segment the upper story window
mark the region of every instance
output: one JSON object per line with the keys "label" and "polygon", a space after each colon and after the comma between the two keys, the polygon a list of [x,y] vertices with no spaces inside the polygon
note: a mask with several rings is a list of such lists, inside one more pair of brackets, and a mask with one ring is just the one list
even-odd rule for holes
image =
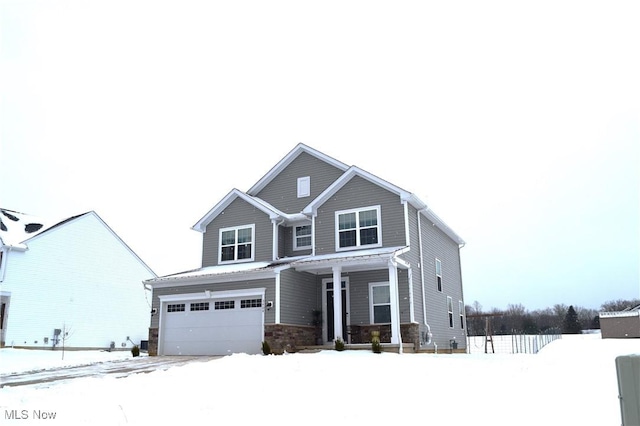
{"label": "upper story window", "polygon": [[302,226],[295,226],[294,231],[294,242],[293,246],[294,250],[298,250],[311,248],[312,244],[311,231],[311,225],[304,225]]}
{"label": "upper story window", "polygon": [[463,329],[464,329],[464,323],[465,311],[463,301],[459,301],[459,310],[460,328]]}
{"label": "upper story window", "polygon": [[254,258],[254,252],[253,248],[255,229],[255,225],[247,225],[238,227],[220,229],[220,263],[227,263],[239,261],[252,261]]}
{"label": "upper story window", "polygon": [[441,261],[437,259],[436,257],[435,262],[436,282],[438,291],[442,291],[442,272]]}
{"label": "upper story window", "polygon": [[301,177],[297,179],[297,194],[298,198],[301,198],[310,196],[310,178],[311,177],[307,176],[305,177]]}
{"label": "upper story window", "polygon": [[453,304],[452,297],[447,296],[447,306],[449,323],[449,327],[452,328],[454,327],[453,310]]}
{"label": "upper story window", "polygon": [[336,250],[342,250],[355,247],[372,247],[381,246],[380,231],[380,206],[373,206],[360,209],[340,211],[336,212]]}

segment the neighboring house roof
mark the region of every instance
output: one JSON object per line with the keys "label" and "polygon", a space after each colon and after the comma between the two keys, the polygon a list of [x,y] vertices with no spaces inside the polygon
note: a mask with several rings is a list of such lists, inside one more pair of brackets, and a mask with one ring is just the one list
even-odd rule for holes
{"label": "neighboring house roof", "polygon": [[640,316],[640,305],[638,305],[633,307],[629,307],[621,311],[609,312],[599,312],[599,316],[604,318],[611,317],[631,317]]}
{"label": "neighboring house roof", "polygon": [[51,220],[6,209],[0,208],[0,241],[2,246],[7,246],[21,250],[28,250],[28,242],[44,235],[65,224],[73,221],[83,216],[92,215],[147,269],[153,276],[157,276],[150,267],[118,236],[100,217],[96,212],[92,211],[73,216],[60,220]]}
{"label": "neighboring house roof", "polygon": [[[300,143],[250,189],[245,193],[237,189],[232,190],[191,228],[201,233],[206,231],[206,226],[236,199],[240,198],[267,214],[271,220],[284,220],[288,223],[302,222],[308,219],[324,203],[355,176],[361,177],[389,191],[397,194],[401,200],[406,201],[413,206],[460,246],[464,245],[465,241],[458,235],[423,202],[417,196],[370,173],[355,166],[350,167],[304,144]],[[258,193],[301,153],[306,153],[333,165],[344,172],[338,179],[308,205],[299,214],[287,214],[254,195]]]}

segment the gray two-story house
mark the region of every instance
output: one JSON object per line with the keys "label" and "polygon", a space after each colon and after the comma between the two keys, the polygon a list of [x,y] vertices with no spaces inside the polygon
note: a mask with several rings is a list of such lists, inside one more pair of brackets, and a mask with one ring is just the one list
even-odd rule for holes
{"label": "gray two-story house", "polygon": [[[159,277],[144,281],[154,290],[149,345],[150,355],[260,353],[265,340],[274,351],[291,351],[314,345],[331,344],[339,338],[348,345],[368,344],[373,330],[379,331],[382,343],[399,350],[465,350],[465,315],[459,251],[465,242],[415,195],[355,166],[349,166],[303,144],[299,144],[245,193],[234,188],[191,228],[203,234],[202,267],[196,270]],[[334,295],[340,287],[340,298]]]}

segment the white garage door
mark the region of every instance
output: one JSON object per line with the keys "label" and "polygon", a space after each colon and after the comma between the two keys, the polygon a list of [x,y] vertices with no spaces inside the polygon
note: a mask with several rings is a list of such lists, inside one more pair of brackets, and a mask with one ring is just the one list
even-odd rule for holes
{"label": "white garage door", "polygon": [[263,305],[261,296],[247,296],[235,298],[221,298],[181,301],[171,301],[163,304],[162,339],[162,355],[225,355],[233,353],[243,353],[256,354],[261,352],[261,343],[263,339]]}

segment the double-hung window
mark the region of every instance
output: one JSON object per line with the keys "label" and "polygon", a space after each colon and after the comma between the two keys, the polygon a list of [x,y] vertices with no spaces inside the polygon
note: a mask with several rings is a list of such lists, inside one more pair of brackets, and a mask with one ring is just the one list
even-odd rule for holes
{"label": "double-hung window", "polygon": [[459,310],[460,324],[460,328],[463,329],[464,329],[464,322],[465,312],[464,305],[463,301],[459,301]]}
{"label": "double-hung window", "polygon": [[447,296],[447,301],[448,316],[449,322],[449,327],[452,328],[454,327],[453,306],[453,304],[452,297]]}
{"label": "double-hung window", "polygon": [[376,247],[381,246],[380,210],[380,206],[375,206],[360,209],[340,211],[336,212],[336,250],[343,250],[360,247]]}
{"label": "double-hung window", "polygon": [[370,283],[369,286],[370,314],[370,319],[372,324],[380,324],[391,323],[391,312],[390,289],[388,281],[383,283]]}
{"label": "double-hung window", "polygon": [[436,278],[437,290],[441,292],[442,290],[442,271],[441,262],[440,260],[436,258],[435,261],[435,270]]}
{"label": "double-hung window", "polygon": [[311,233],[311,225],[304,225],[302,226],[295,226],[294,231],[294,250],[298,250],[311,248],[312,244]]}
{"label": "double-hung window", "polygon": [[220,263],[227,263],[241,261],[252,261],[254,258],[254,252],[253,248],[255,229],[255,225],[247,225],[238,227],[220,229]]}

